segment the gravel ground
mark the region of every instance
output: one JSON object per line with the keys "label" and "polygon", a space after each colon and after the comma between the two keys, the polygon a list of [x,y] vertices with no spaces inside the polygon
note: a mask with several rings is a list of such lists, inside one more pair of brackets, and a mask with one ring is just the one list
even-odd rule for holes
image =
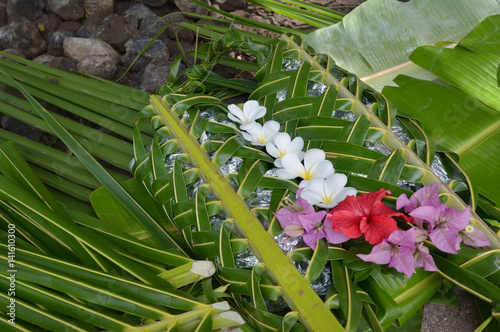
{"label": "gravel ground", "polygon": [[454,288],[460,307],[453,307],[428,303],[426,304],[423,317],[421,332],[472,332],[483,322],[480,316],[473,296],[461,289],[461,288],[456,287]]}

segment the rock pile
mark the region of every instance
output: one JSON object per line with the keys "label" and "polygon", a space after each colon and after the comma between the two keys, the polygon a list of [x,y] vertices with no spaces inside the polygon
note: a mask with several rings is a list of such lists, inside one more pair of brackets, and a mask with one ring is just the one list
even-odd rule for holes
{"label": "rock pile", "polygon": [[[181,14],[167,15],[177,12],[204,14],[209,13],[203,7],[196,5],[188,0],[0,0],[0,50],[8,52],[44,64],[67,71],[76,71],[107,79],[116,79],[122,75],[135,58],[166,24],[171,24],[133,66],[124,83],[131,86],[151,92],[155,91],[160,84],[167,80],[170,69],[171,60],[180,53],[178,43],[184,51],[195,48],[195,34],[190,30],[181,28],[177,23],[194,21],[196,18]],[[214,5],[230,11],[241,10],[245,7],[243,0],[213,0]]]}

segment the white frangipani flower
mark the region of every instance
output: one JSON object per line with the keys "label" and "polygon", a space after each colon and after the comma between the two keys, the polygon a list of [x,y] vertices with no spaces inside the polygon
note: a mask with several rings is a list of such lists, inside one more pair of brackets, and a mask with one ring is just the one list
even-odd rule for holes
{"label": "white frangipani flower", "polygon": [[299,185],[300,188],[305,187],[308,181],[316,177],[326,178],[334,174],[334,169],[332,164],[329,160],[325,160],[326,156],[324,151],[320,149],[310,149],[305,153],[303,165],[298,155],[290,153],[281,158],[281,162],[283,169],[278,169],[276,172],[277,176],[282,178],[289,179],[300,177],[304,179]]}
{"label": "white frangipani flower", "polygon": [[229,113],[228,114],[229,119],[235,122],[240,124],[240,130],[248,130],[256,123],[255,120],[262,118],[266,113],[266,107],[262,106],[255,100],[250,100],[245,102],[242,110],[234,104],[228,106]]}
{"label": "white frangipani flower", "polygon": [[280,128],[280,124],[276,121],[267,121],[263,126],[258,123],[254,123],[254,125],[250,128],[246,130],[248,132],[242,132],[243,137],[253,145],[263,146],[271,140],[278,132]]}
{"label": "white frangipani flower", "polygon": [[297,155],[302,162],[305,154],[302,150],[304,143],[303,139],[300,137],[295,137],[292,141],[289,133],[280,132],[275,135],[272,141],[268,142],[266,145],[266,150],[271,156],[275,158],[274,165],[277,167],[282,167],[281,158],[287,154],[292,153]]}
{"label": "white frangipani flower", "polygon": [[342,201],[348,196],[355,196],[357,193],[357,189],[350,187],[345,187],[347,180],[347,175],[336,173],[327,178],[314,178],[307,183],[300,196],[311,204],[323,208],[332,208]]}

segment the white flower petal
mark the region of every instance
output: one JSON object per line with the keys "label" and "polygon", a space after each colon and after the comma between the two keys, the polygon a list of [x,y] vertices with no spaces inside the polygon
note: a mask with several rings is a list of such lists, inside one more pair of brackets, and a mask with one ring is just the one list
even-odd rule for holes
{"label": "white flower petal", "polygon": [[290,135],[284,132],[280,132],[275,135],[273,142],[276,147],[280,152],[280,157],[281,157],[286,154],[287,149],[291,141]]}
{"label": "white flower petal", "polygon": [[324,160],[326,156],[324,151],[319,149],[314,148],[316,149],[311,149],[306,152],[304,159],[304,165],[306,170],[310,170],[313,166],[320,162]]}
{"label": "white flower petal", "polygon": [[329,209],[334,207],[339,204],[337,203],[339,202],[334,201],[332,201],[328,204],[322,203],[322,202],[315,204],[317,206],[322,208]]}
{"label": "white flower petal", "polygon": [[300,151],[295,154],[299,157],[300,162],[301,161],[304,159],[305,153],[306,152]]}
{"label": "white flower petal", "polygon": [[260,106],[258,102],[259,101],[253,100],[248,100],[248,101],[244,103],[243,108],[243,112],[247,114],[251,112],[254,109],[259,107]]}
{"label": "white flower petal", "polygon": [[302,151],[304,144],[304,140],[300,137],[295,137],[291,142],[289,141],[287,149],[287,151],[295,153],[302,152]]}
{"label": "white flower petal", "polygon": [[[316,205],[321,202],[322,202],[322,200],[321,196],[316,193],[312,191],[307,189],[307,186],[302,192],[300,196],[308,202],[308,203],[312,205]],[[310,180],[309,183],[311,182]]]}
{"label": "white flower petal", "polygon": [[[268,142],[266,145],[266,150],[268,154],[275,158],[280,158],[281,156],[279,149],[271,142]],[[279,132],[277,135],[276,133],[274,140],[276,140],[276,136],[280,134]],[[276,166],[279,167],[281,166]]]}
{"label": "white flower petal", "polygon": [[347,176],[343,174],[337,173],[336,173],[326,179],[325,188],[325,192],[327,196],[331,197],[335,195],[335,193],[344,188],[347,182]]}
{"label": "white flower petal", "polygon": [[[315,164],[309,171],[310,174],[314,177],[318,177],[327,178],[334,174],[334,170],[333,166],[331,162],[327,160],[323,160]],[[306,155],[304,159],[304,163],[306,162],[307,158],[307,152]]]}
{"label": "white flower petal", "polygon": [[263,127],[264,130],[268,131],[273,132],[273,135],[280,131],[280,123],[276,121],[272,120],[267,122],[266,122]]}
{"label": "white flower petal", "polygon": [[[228,105],[228,109],[230,113],[228,113],[228,117],[232,120],[238,123],[243,123],[244,117],[244,113],[239,107],[234,104],[230,104],[232,105]],[[236,118],[239,120],[235,120],[229,115],[233,115]]]}
{"label": "white flower petal", "polygon": [[335,201],[338,203],[342,201],[348,196],[355,196],[357,195],[357,191],[355,188],[351,187],[347,187],[338,191],[335,195]]}
{"label": "white flower petal", "polygon": [[320,178],[318,177],[319,178],[314,178],[312,179],[308,182],[305,190],[311,191],[316,193],[321,197],[325,196],[324,195],[325,189],[325,180],[324,178]]}
{"label": "white flower petal", "polygon": [[261,126],[260,124],[255,121],[251,121],[245,124],[241,124],[240,127],[241,130],[245,130],[248,131],[253,129],[256,125]]}
{"label": "white flower petal", "polygon": [[256,120],[261,118],[264,117],[267,111],[266,107],[262,106],[260,106],[258,107],[253,109],[249,111],[246,115],[248,119]]}
{"label": "white flower petal", "polygon": [[231,113],[226,114],[228,115],[228,118],[234,122],[241,124],[241,120],[235,116]]}
{"label": "white flower petal", "polygon": [[348,196],[354,196],[358,193],[356,189],[351,187],[346,187],[348,188],[339,189],[341,190],[337,191],[333,197],[331,197],[331,201],[327,204],[323,203],[317,204],[318,207],[327,208],[332,208],[336,206]]}
{"label": "white flower petal", "polygon": [[242,135],[244,139],[248,141],[253,142],[255,141],[255,137],[252,135],[246,132],[242,132]]}
{"label": "white flower petal", "polygon": [[292,179],[296,178],[296,175],[289,172],[284,169],[280,168],[281,169],[276,170],[276,174],[279,178],[288,179]]}
{"label": "white flower petal", "polygon": [[281,162],[283,166],[286,171],[295,175],[295,177],[299,176],[303,178],[305,174],[305,170],[298,156],[294,154],[286,154],[285,156],[281,158]]}
{"label": "white flower petal", "polygon": [[283,167],[281,162],[281,158],[277,158],[279,159],[275,159],[274,164],[276,167],[281,168]]}
{"label": "white flower petal", "polygon": [[253,122],[253,126],[252,124],[251,127],[247,129],[245,129],[249,134],[253,136],[257,136],[260,135],[261,132],[263,127],[262,126],[262,125],[256,122]]}

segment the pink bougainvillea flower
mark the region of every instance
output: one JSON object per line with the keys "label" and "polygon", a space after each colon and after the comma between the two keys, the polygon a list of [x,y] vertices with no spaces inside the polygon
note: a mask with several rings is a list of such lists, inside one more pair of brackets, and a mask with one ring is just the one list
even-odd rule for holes
{"label": "pink bougainvillea flower", "polygon": [[304,242],[313,249],[315,249],[318,241],[325,237],[328,243],[337,244],[345,242],[351,238],[345,236],[340,232],[335,232],[328,221],[322,222],[327,212],[323,211],[320,211],[314,214],[303,215],[299,215],[298,217],[305,231],[303,235]]}
{"label": "pink bougainvillea flower", "polygon": [[435,206],[441,204],[439,197],[438,187],[442,185],[441,183],[434,183],[428,186],[425,186],[416,192],[408,199],[405,193],[399,196],[396,203],[396,207],[398,210],[404,207],[406,213],[410,213],[415,209],[420,206]]}
{"label": "pink bougainvillea flower", "polygon": [[459,232],[465,229],[468,224],[469,226],[470,212],[470,207],[463,211],[459,211],[453,207],[449,207],[444,208],[441,206],[422,206],[417,208],[410,213],[410,216],[424,220],[428,222],[430,227],[429,232],[429,237],[437,248],[445,252],[455,254],[457,253],[456,249],[457,239]]}
{"label": "pink bougainvillea flower", "polygon": [[357,256],[367,262],[373,262],[379,264],[389,264],[389,267],[393,267],[398,271],[405,274],[409,279],[415,270],[415,261],[413,256],[413,252],[416,247],[416,235],[414,227],[405,231],[397,230],[392,233],[387,240],[383,239],[380,244],[374,246],[370,254],[358,254]]}
{"label": "pink bougainvillea flower", "polygon": [[315,249],[318,241],[322,238],[326,238],[328,243],[337,244],[342,243],[350,239],[344,235],[340,232],[335,232],[331,227],[331,225],[328,221],[325,225],[323,221],[327,211],[322,211],[316,212],[311,204],[310,204],[304,199],[300,197],[303,187],[297,191],[297,200],[280,209],[274,214],[282,226],[284,233],[290,237],[302,236],[307,245],[314,249]]}
{"label": "pink bougainvillea flower", "polygon": [[459,236],[457,237],[456,250],[460,250],[460,244],[462,241],[467,245],[477,247],[484,247],[490,245],[489,241],[486,236],[482,231],[475,227],[470,224],[465,227],[465,229],[459,232]]}
{"label": "pink bougainvillea flower", "polygon": [[292,237],[300,236],[304,233],[304,229],[298,217],[301,215],[310,215],[315,213],[314,207],[304,199],[300,197],[302,189],[297,190],[297,200],[292,203],[291,202],[286,206],[282,208],[275,213],[274,214],[278,220],[284,231],[288,235]]}
{"label": "pink bougainvillea flower", "polygon": [[435,272],[438,271],[438,270],[432,257],[429,253],[429,249],[421,242],[422,243],[419,243],[415,250],[414,254],[415,260],[415,268],[423,267],[425,271]]}
{"label": "pink bougainvillea flower", "polygon": [[320,211],[315,213],[306,215],[302,215],[298,216],[301,223],[304,228],[305,232],[303,235],[304,242],[313,249],[315,249],[318,241],[322,238],[324,238],[327,236],[323,230],[323,220],[326,214],[326,211]]}
{"label": "pink bougainvillea flower", "polygon": [[347,241],[350,239],[349,237],[344,235],[341,231],[337,231],[333,230],[332,225],[332,223],[327,220],[325,220],[323,224],[323,230],[325,233],[326,239],[328,243],[335,244],[339,244]]}
{"label": "pink bougainvillea flower", "polygon": [[390,194],[391,190],[380,189],[379,191],[358,196],[348,196],[335,207],[330,212],[328,219],[332,221],[332,227],[334,231],[340,231],[345,235],[351,238],[357,238],[364,234],[366,240],[371,244],[377,244],[381,243],[383,239],[387,239],[393,232],[397,230],[397,222],[391,217],[396,217],[411,221],[412,219],[387,207],[381,202],[382,198]]}

